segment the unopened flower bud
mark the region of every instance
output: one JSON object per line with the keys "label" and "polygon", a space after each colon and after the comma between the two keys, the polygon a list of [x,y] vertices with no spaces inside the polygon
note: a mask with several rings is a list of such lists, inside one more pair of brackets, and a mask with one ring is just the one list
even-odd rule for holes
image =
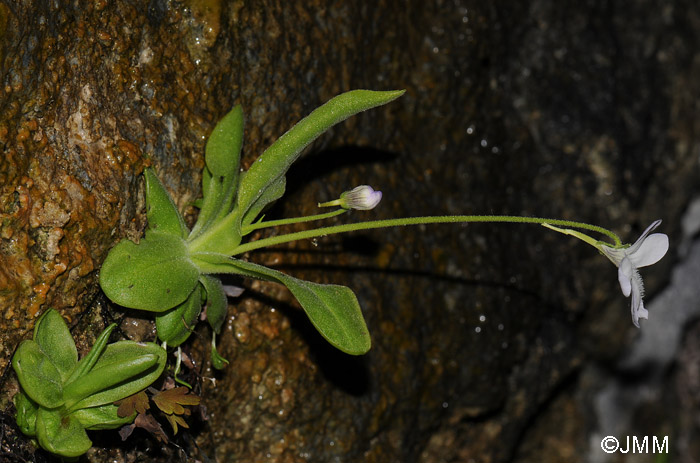
{"label": "unopened flower bud", "polygon": [[382,195],[381,191],[376,191],[371,187],[367,185],[361,185],[349,191],[342,193],[340,197],[339,204],[343,209],[368,210],[375,208],[379,203],[381,201]]}

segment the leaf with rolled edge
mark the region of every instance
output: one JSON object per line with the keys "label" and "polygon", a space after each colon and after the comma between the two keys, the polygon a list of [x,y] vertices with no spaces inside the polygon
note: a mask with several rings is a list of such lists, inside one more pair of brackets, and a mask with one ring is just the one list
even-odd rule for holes
{"label": "leaf with rolled edge", "polygon": [[203,197],[201,203],[199,204],[200,210],[197,221],[194,226],[188,238],[193,239],[214,225],[215,219],[226,201],[227,194],[235,195],[235,186],[229,185],[228,178],[212,174],[206,166],[203,170]]}
{"label": "leaf with rolled edge", "polygon": [[16,418],[17,424],[21,431],[26,435],[32,437],[36,436],[36,417],[39,406],[25,394],[21,392],[18,392],[13,399],[16,410]]}
{"label": "leaf with rolled edge", "polygon": [[174,347],[178,346],[188,338],[197,322],[202,308],[202,296],[201,285],[197,285],[188,298],[181,304],[165,312],[159,313],[156,317],[156,329],[158,337],[161,341],[166,342],[168,346]]}
{"label": "leaf with rolled edge", "polygon": [[78,420],[85,429],[90,430],[99,430],[114,429],[132,422],[136,416],[136,412],[124,417],[120,417],[117,412],[119,406],[112,404],[106,404],[102,406],[80,409],[75,411],[70,415]]}
{"label": "leaf with rolled edge", "polygon": [[228,363],[229,365],[229,361],[218,353],[215,342],[215,335],[214,335],[211,346],[211,350],[210,354],[212,365],[215,369],[223,370]]}
{"label": "leaf with rolled edge", "polygon": [[297,279],[278,271],[263,266],[213,253],[207,253],[192,256],[203,273],[231,273],[281,283],[286,286],[299,302],[316,329],[329,343],[344,352],[353,355],[365,354],[371,347],[371,339],[355,294],[345,286],[320,284]]}
{"label": "leaf with rolled edge", "polygon": [[240,154],[243,141],[244,117],[241,105],[235,105],[216,125],[209,137],[205,149],[205,161],[208,168],[214,176],[225,176],[235,180],[238,174],[240,161]]}
{"label": "leaf with rolled edge", "polygon": [[125,307],[156,312],[163,312],[181,303],[187,298],[198,283],[200,272],[188,257],[188,253],[184,240],[178,236],[160,232],[150,232],[137,244],[127,240],[121,242],[111,250],[100,271],[100,283],[104,292],[112,301]]}
{"label": "leaf with rolled edge", "polygon": [[148,229],[179,236],[185,238],[189,235],[189,231],[185,223],[174,202],[154,172],[148,167],[144,172],[146,191],[145,195],[146,203],[146,210],[148,222]]}
{"label": "leaf with rolled edge", "polygon": [[165,367],[167,354],[164,349],[154,343],[139,343],[131,341],[120,341],[115,343],[108,345],[90,372],[64,387],[64,395],[66,402],[66,407],[71,410],[93,407],[115,402],[131,395],[147,387],[159,377]]}
{"label": "leaf with rolled edge", "polygon": [[208,168],[205,167],[202,172],[202,197],[197,199],[193,201],[193,205],[201,210],[203,206],[204,202],[204,198],[209,194],[209,188],[212,175]]}
{"label": "leaf with rolled edge", "polygon": [[241,224],[236,225],[240,227],[244,227],[252,223],[267,206],[278,199],[283,196],[286,186],[286,177],[282,176],[275,182],[269,185],[269,186],[257,199],[250,207],[241,220]]}
{"label": "leaf with rolled edge", "polygon": [[53,408],[59,407],[64,403],[62,381],[61,374],[48,356],[41,348],[38,343],[32,340],[24,340],[19,346],[12,360],[12,364],[23,390],[31,399],[42,407]]}
{"label": "leaf with rolled edge", "polygon": [[62,381],[65,381],[73,370],[78,362],[78,353],[73,339],[66,323],[60,314],[53,309],[49,309],[41,316],[35,325],[33,339],[39,345],[41,349],[48,357],[60,374]]}
{"label": "leaf with rolled edge", "polygon": [[106,347],[111,333],[117,326],[115,323],[112,323],[99,335],[88,354],[81,359],[71,375],[65,382],[67,384],[86,374],[91,370]]}
{"label": "leaf with rolled edge", "polygon": [[[123,360],[95,369],[86,375],[65,386],[64,395],[68,408],[75,409],[96,406],[101,404],[95,402],[94,396],[103,391],[109,390],[122,383],[128,383],[130,378],[141,374],[157,364],[157,356],[148,354],[131,359]],[[116,396],[115,401],[124,397]],[[111,402],[108,400],[103,403]]]}
{"label": "leaf with rolled edge", "polygon": [[92,444],[80,422],[75,418],[71,416],[62,416],[61,412],[57,410],[49,410],[41,408],[37,413],[36,428],[36,437],[41,447],[53,453],[61,456],[70,458],[79,456],[88,451]]}
{"label": "leaf with rolled edge", "polygon": [[243,139],[243,113],[241,108],[238,104],[222,119],[218,122],[208,139],[205,150],[205,159],[206,167],[203,173],[203,199],[198,219],[192,231],[192,235],[196,236],[208,228],[213,222],[229,213],[233,205],[238,179],[240,160],[240,155]]}
{"label": "leaf with rolled edge", "polygon": [[206,319],[212,328],[217,334],[221,332],[221,328],[225,320],[228,307],[228,300],[222,284],[218,278],[207,275],[201,275],[200,280],[206,292],[207,305],[206,308]]}
{"label": "leaf with rolled edge", "polygon": [[195,206],[201,209],[203,204],[204,199],[209,193],[209,186],[211,181],[212,175],[208,168],[205,167],[202,172],[202,197],[195,201]]}
{"label": "leaf with rolled edge", "polygon": [[267,189],[276,184],[307,146],[332,126],[358,113],[390,102],[402,95],[405,91],[383,91],[355,90],[344,93],[333,98],[315,110],[299,122],[276,141],[253,163],[241,180],[236,201],[236,212],[242,217],[246,215],[251,207],[259,198],[265,194]]}

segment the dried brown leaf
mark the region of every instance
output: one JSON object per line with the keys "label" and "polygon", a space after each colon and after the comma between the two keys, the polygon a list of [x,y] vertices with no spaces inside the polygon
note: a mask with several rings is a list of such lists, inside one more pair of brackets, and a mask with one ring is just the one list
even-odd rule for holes
{"label": "dried brown leaf", "polygon": [[133,422],[132,424],[123,426],[119,431],[119,435],[121,436],[122,441],[125,441],[132,433],[136,426]]}
{"label": "dried brown leaf", "polygon": [[182,406],[198,405],[201,399],[200,397],[189,393],[189,389],[185,387],[177,387],[175,388],[157,392],[152,398],[155,403],[166,415],[170,415],[174,414],[179,415],[183,414],[186,409]]}
{"label": "dried brown leaf", "polygon": [[189,370],[194,370],[195,368],[194,362],[192,360],[185,352],[181,352],[181,360],[184,366],[185,365]]}
{"label": "dried brown leaf", "polygon": [[168,439],[160,424],[158,423],[152,415],[148,414],[138,414],[134,422],[134,425],[142,428],[153,434],[158,440],[164,443],[168,443]]}
{"label": "dried brown leaf", "polygon": [[180,416],[173,414],[171,415],[165,415],[170,424],[173,429],[173,434],[177,434],[178,429],[178,425],[179,425],[184,428],[189,428],[189,427],[185,421]]}
{"label": "dried brown leaf", "polygon": [[119,417],[124,417],[132,415],[135,411],[142,415],[150,407],[148,398],[144,390],[138,393],[125,398],[114,403],[119,406],[118,407],[117,413]]}

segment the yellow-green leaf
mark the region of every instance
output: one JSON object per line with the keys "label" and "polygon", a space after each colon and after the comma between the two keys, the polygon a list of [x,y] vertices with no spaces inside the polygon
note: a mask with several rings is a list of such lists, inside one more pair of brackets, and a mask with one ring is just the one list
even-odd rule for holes
{"label": "yellow-green leaf", "polygon": [[137,244],[127,240],[121,242],[111,250],[101,269],[100,276],[100,284],[106,295],[114,302],[126,307],[157,312],[163,312],[181,303],[187,298],[198,283],[200,272],[188,257],[188,253],[184,240],[178,236],[160,232],[150,232]]}
{"label": "yellow-green leaf", "polygon": [[158,338],[171,347],[176,347],[189,338],[199,318],[202,306],[202,295],[201,286],[199,283],[184,302],[165,312],[160,313],[156,315],[156,327]]}
{"label": "yellow-green leaf", "polygon": [[148,222],[148,226],[150,230],[176,235],[185,238],[188,236],[189,232],[185,223],[174,202],[171,197],[155,174],[151,169],[145,169],[144,174],[146,189],[145,195],[146,203],[146,210]]}
{"label": "yellow-green leaf", "polygon": [[69,416],[64,416],[57,410],[48,410],[40,407],[37,416],[36,424],[37,438],[40,445],[45,449],[60,456],[72,458],[84,454],[91,447],[92,443],[88,437],[83,427],[76,417]]}
{"label": "yellow-green leaf", "polygon": [[26,340],[21,343],[12,359],[12,364],[24,392],[35,402],[43,407],[54,408],[61,406],[64,402],[63,395],[62,379],[59,371],[47,355],[34,340]]}

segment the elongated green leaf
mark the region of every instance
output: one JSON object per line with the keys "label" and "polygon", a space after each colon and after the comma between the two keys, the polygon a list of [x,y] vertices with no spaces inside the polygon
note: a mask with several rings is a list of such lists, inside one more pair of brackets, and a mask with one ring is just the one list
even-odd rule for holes
{"label": "elongated green leaf", "polygon": [[65,457],[77,457],[88,451],[92,444],[83,427],[77,419],[71,416],[63,416],[58,410],[47,410],[42,408],[38,411],[36,423],[37,439],[41,447],[55,454]]}
{"label": "elongated green leaf", "polygon": [[229,177],[234,180],[238,174],[240,159],[240,155],[243,139],[244,117],[241,105],[236,105],[228,114],[218,122],[208,139],[205,150],[205,160],[206,164],[213,176],[222,176]]}
{"label": "elongated green leaf", "polygon": [[355,114],[390,102],[402,95],[405,91],[391,91],[383,92],[364,90],[355,90],[337,96],[318,108],[283,135],[266,150],[252,165],[240,183],[237,201],[237,212],[241,217],[245,216],[250,208],[271,186],[278,182],[280,177],[284,176],[291,165],[299,156],[303,149],[329,128]]}
{"label": "elongated green leaf", "polygon": [[85,429],[90,430],[97,430],[114,429],[126,424],[133,422],[137,412],[125,417],[119,417],[117,411],[119,407],[113,404],[107,404],[102,406],[82,409],[75,411],[71,415],[78,420]]}
{"label": "elongated green leaf", "polygon": [[336,285],[325,285],[297,279],[278,271],[252,263],[215,254],[210,253],[193,256],[204,273],[234,273],[254,278],[282,283],[291,291],[304,309],[313,325],[326,340],[342,351],[354,355],[365,354],[371,347],[371,339],[358,302],[353,292],[347,287]]}
{"label": "elongated green leaf", "polygon": [[211,174],[206,166],[203,171],[203,188],[205,183],[206,185],[198,219],[189,237],[191,240],[211,227],[219,213],[225,202],[228,194],[235,194],[235,191],[229,191],[233,188],[229,183],[226,177]]}
{"label": "elongated green leaf", "polygon": [[[146,354],[134,358],[121,360],[112,364],[105,365],[101,368],[96,368],[87,374],[75,381],[66,385],[64,392],[64,396],[67,402],[68,407],[72,407],[77,402],[92,395],[126,381],[132,377],[138,375],[156,365],[158,357],[151,354]],[[87,405],[81,404],[82,408]]]}
{"label": "elongated green leaf", "polygon": [[149,229],[155,231],[166,233],[186,238],[189,233],[188,229],[174,202],[154,172],[148,167],[144,172],[146,188],[146,209]]}
{"label": "elongated green leaf", "polygon": [[[238,227],[243,227],[253,222],[265,208],[267,206],[278,199],[283,196],[286,186],[286,177],[282,176],[268,186],[250,207],[241,220],[241,225],[237,224]],[[224,252],[229,253],[233,251],[227,248]]]}
{"label": "elongated green leaf", "polygon": [[58,407],[63,404],[63,391],[61,374],[45,352],[41,348],[38,343],[32,340],[26,340],[21,343],[12,359],[12,364],[24,392],[35,402],[43,407],[50,408]]}
{"label": "elongated green leaf", "polygon": [[358,302],[354,293],[348,287],[337,285],[324,285],[293,278],[279,272],[267,274],[285,285],[297,299],[320,334],[333,345],[344,352],[354,355],[359,355],[367,353],[371,346],[371,339]]}
{"label": "elongated green leaf", "polygon": [[52,309],[48,309],[40,318],[37,322],[34,329],[34,341],[39,345],[41,349],[49,358],[60,374],[62,382],[66,380],[75,367],[78,361],[78,355],[76,347],[67,325],[59,313]]}
{"label": "elongated green leaf", "polygon": [[24,434],[33,438],[36,434],[36,417],[38,410],[38,405],[34,402],[22,392],[18,392],[14,397],[14,403],[17,411],[16,416],[17,425]]}
{"label": "elongated green leaf", "polygon": [[243,113],[240,106],[235,106],[225,117],[219,121],[208,139],[205,151],[205,157],[206,167],[203,173],[203,201],[198,220],[192,232],[193,237],[208,229],[213,222],[227,214],[232,208],[238,180],[238,173],[240,162],[240,154],[243,138]]}
{"label": "elongated green leaf", "polygon": [[168,346],[177,347],[189,337],[197,322],[202,308],[202,295],[201,286],[197,285],[188,298],[181,304],[165,312],[159,313],[156,317],[156,328],[158,337],[161,341],[166,342]]}
{"label": "elongated green leaf", "polygon": [[208,196],[210,182],[212,177],[210,170],[206,166],[202,172],[202,193],[201,204],[197,206],[201,209],[203,203],[204,197]]}
{"label": "elongated green leaf", "polygon": [[157,312],[165,311],[183,302],[198,283],[199,271],[189,258],[185,242],[178,236],[157,232],[149,232],[138,245],[126,240],[121,242],[111,250],[101,269],[100,276],[100,285],[107,296],[116,303],[126,307]]}
{"label": "elongated green leaf", "polygon": [[93,346],[86,356],[82,358],[69,378],[64,382],[67,384],[83,376],[89,372],[102,354],[107,344],[110,335],[117,325],[113,322],[102,332],[95,342]]}
{"label": "elongated green leaf", "polygon": [[201,275],[200,280],[206,292],[207,303],[206,316],[208,322],[216,334],[220,333],[222,325],[225,320],[228,307],[228,301],[221,282],[218,278],[206,275]]}
{"label": "elongated green leaf", "polygon": [[64,393],[67,408],[74,410],[99,406],[114,402],[134,394],[147,387],[159,377],[165,367],[167,354],[164,349],[154,343],[138,343],[131,341],[120,341],[107,346],[90,373],[65,386]]}

